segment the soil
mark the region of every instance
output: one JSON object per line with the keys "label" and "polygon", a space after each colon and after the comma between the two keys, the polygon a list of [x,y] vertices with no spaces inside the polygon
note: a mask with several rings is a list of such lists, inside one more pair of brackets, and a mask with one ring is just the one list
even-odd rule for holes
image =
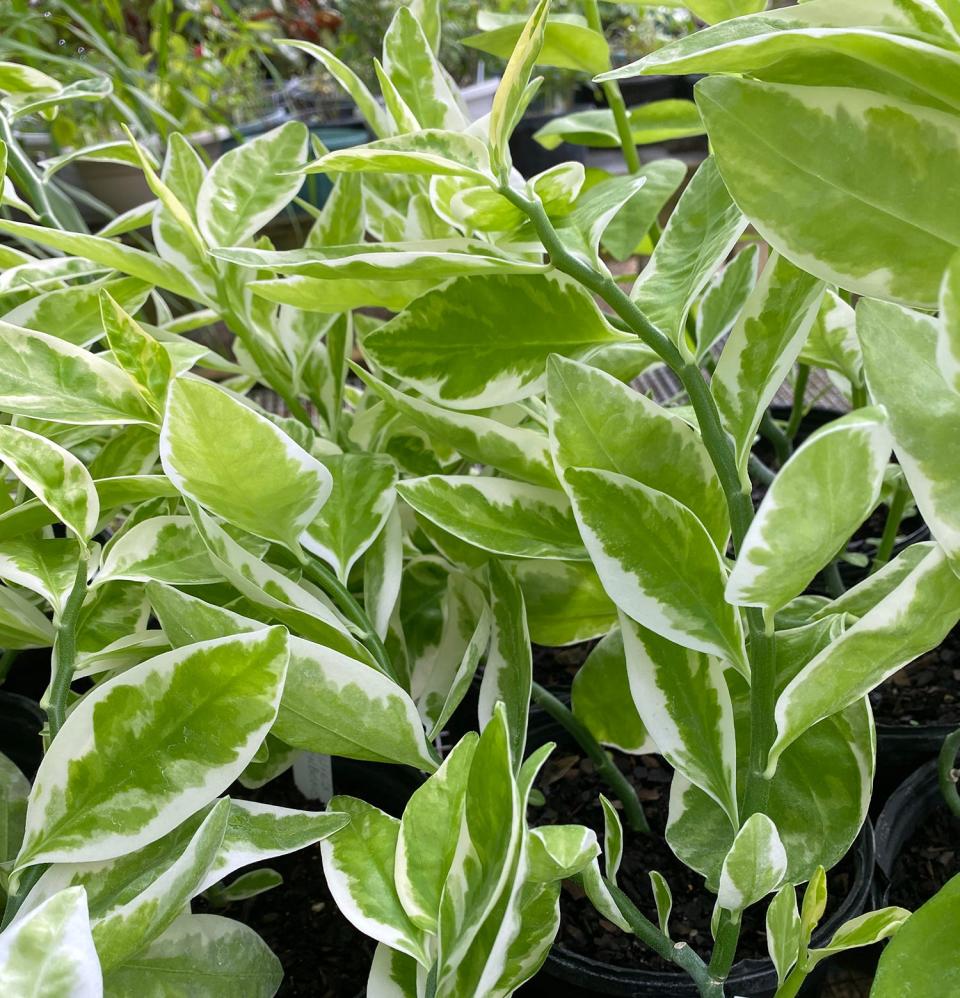
{"label": "soil", "polygon": [[556,695],[569,694],[574,678],[586,659],[598,642],[588,641],[560,648],[533,645],[533,680],[540,685]]}
{"label": "soil", "polygon": [[[322,867],[320,848],[318,844],[286,856],[275,858],[258,865],[272,868],[283,876],[284,884],[249,900],[214,909],[201,900],[194,903],[194,910],[216,911],[239,920],[257,931],[281,961],[285,974],[277,998],[353,998],[364,990],[376,943],[352,926],[339,911],[328,890]],[[275,805],[311,810],[323,810],[324,804],[304,798],[293,782],[292,774],[288,772],[255,792],[234,786],[235,796]]]}
{"label": "soil", "polygon": [[942,805],[929,816],[906,843],[894,866],[889,893],[889,904],[902,906],[913,911],[930,898],[954,876],[960,872],[960,821]]}
{"label": "soil", "polygon": [[[646,916],[656,923],[657,915],[647,873],[656,869],[667,879],[673,894],[673,908],[669,923],[672,937],[689,942],[700,953],[709,953],[712,946],[710,927],[714,896],[705,889],[702,879],[677,859],[663,837],[667,816],[672,769],[656,756],[631,756],[613,751],[614,760],[636,788],[654,835],[648,838],[625,829],[625,850],[618,877],[620,886]],[[557,941],[564,949],[607,963],[651,971],[677,972],[675,966],[662,960],[633,936],[626,934],[601,917],[572,882],[567,881],[561,895],[561,926]],[[591,762],[567,747],[559,747],[545,766],[538,785],[545,798],[545,806],[531,810],[531,824],[581,823],[594,829],[602,842],[603,818],[597,794],[610,791],[597,779]],[[764,926],[765,906],[761,904],[746,910],[737,959],[768,959]],[[853,860],[847,857],[830,874],[830,900],[825,918],[846,897],[853,878]]]}
{"label": "soil", "polygon": [[876,721],[881,724],[905,726],[960,724],[960,626],[957,626],[940,645],[901,670],[870,694]]}

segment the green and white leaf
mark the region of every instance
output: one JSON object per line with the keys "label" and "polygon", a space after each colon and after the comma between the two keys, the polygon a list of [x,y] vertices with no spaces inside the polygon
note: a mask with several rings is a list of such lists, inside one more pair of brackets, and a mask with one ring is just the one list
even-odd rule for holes
{"label": "green and white leaf", "polygon": [[223,575],[211,562],[207,549],[191,518],[186,515],[164,515],[152,517],[131,527],[108,546],[94,585],[99,586],[111,580],[124,580],[138,582],[156,581],[176,585],[208,584],[221,581]]}
{"label": "green and white leaf", "polygon": [[792,884],[785,884],[775,895],[768,906],[765,918],[768,953],[777,972],[778,985],[782,985],[790,971],[797,961],[800,951],[801,921],[797,906],[796,890]]}
{"label": "green and white leaf", "polygon": [[511,564],[511,570],[516,574],[523,592],[531,638],[535,643],[552,647],[562,646],[602,637],[617,623],[616,608],[607,596],[591,563],[526,559]]}
{"label": "green and white leaf", "polygon": [[720,907],[735,913],[739,913],[778,888],[787,870],[787,856],[775,824],[765,813],[755,813],[748,818],[737,833],[732,846],[724,861],[720,878],[717,902]]}
{"label": "green and white leaf", "polygon": [[7,756],[0,753],[0,863],[5,863],[14,858],[20,847],[23,835],[27,800],[30,790],[30,783],[21,771]]}

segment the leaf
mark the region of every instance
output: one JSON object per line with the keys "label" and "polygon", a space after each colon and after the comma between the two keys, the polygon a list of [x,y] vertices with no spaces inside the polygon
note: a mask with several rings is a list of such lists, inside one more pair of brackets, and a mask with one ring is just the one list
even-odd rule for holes
{"label": "leaf", "polygon": [[673,644],[621,614],[621,627],[629,689],[635,708],[657,749],[677,771],[715,800],[726,812],[734,829],[738,826],[737,782],[737,747],[732,704],[721,663],[710,656]]}
{"label": "leaf", "polygon": [[439,63],[420,23],[407,7],[399,7],[384,37],[384,70],[423,128],[440,128],[458,131],[465,129],[468,124],[454,94],[443,67]]}
{"label": "leaf", "polygon": [[[78,160],[136,166],[140,166],[140,160],[135,150],[127,140],[102,142],[78,148],[72,149],[68,152],[49,159],[42,160],[40,164],[43,168],[42,180],[45,184],[64,167]],[[148,150],[144,149],[143,152],[149,164],[155,168],[158,166],[156,160]]]}
{"label": "leaf", "polygon": [[87,284],[55,289],[35,296],[2,316],[4,322],[27,329],[32,329],[69,342],[77,346],[87,346],[104,335],[100,309],[100,294],[106,291],[127,311],[135,313],[147,299],[151,287],[135,278],[121,278],[101,284]]}
{"label": "leaf", "polygon": [[650,260],[635,283],[631,296],[650,321],[678,345],[686,342],[682,335],[689,309],[716,269],[726,258],[740,238],[747,222],[728,194],[714,158],[710,156],[699,168],[682,195]]}
{"label": "leaf", "polygon": [[801,922],[797,906],[796,890],[792,884],[785,884],[776,894],[768,906],[765,918],[768,951],[777,973],[778,985],[782,985],[790,971],[797,961],[800,949]]}
{"label": "leaf", "polygon": [[389,624],[399,597],[403,566],[402,539],[402,527],[399,508],[396,502],[382,530],[367,550],[363,567],[364,607],[379,637],[384,640],[389,630]]}
{"label": "leaf", "polygon": [[743,250],[713,278],[702,296],[696,316],[696,332],[697,358],[701,360],[707,357],[714,346],[731,332],[757,281],[758,275],[759,245],[753,244]]}
{"label": "leaf", "polygon": [[95,425],[99,424],[154,423],[157,417],[143,400],[126,374],[100,357],[56,337],[0,322],[0,410],[59,422]]}
{"label": "leaf", "polygon": [[489,649],[480,688],[478,710],[481,729],[491,721],[497,704],[504,704],[510,739],[511,755],[517,769],[524,758],[532,683],[532,655],[522,592],[517,581],[498,560],[492,560],[488,567],[490,607],[492,612],[492,629]]}
{"label": "leaf", "polygon": [[350,815],[350,823],[321,843],[324,872],[330,892],[344,916],[363,933],[425,964],[429,962],[425,952],[423,934],[408,917],[401,903],[394,880],[394,873],[401,822],[372,806],[352,797],[334,796],[328,805],[333,809]]}
{"label": "leaf", "polygon": [[433,286],[431,281],[392,281],[331,278],[321,279],[295,276],[287,279],[266,279],[250,282],[247,286],[253,294],[266,300],[304,310],[328,313],[342,312],[353,308],[379,306],[400,311]]}
{"label": "leaf", "polygon": [[126,245],[113,239],[5,220],[0,220],[0,231],[20,239],[84,258],[100,266],[116,270],[189,299],[196,298],[196,289],[190,278],[175,267],[152,254]]}
{"label": "leaf", "polygon": [[0,645],[5,649],[22,649],[50,647],[54,641],[55,632],[48,618],[16,591],[5,586],[0,586]]}
{"label": "leaf", "polygon": [[347,816],[334,811],[314,812],[275,806],[251,801],[231,800],[228,807],[229,814],[219,851],[194,893],[202,893],[221,881],[231,873],[245,866],[298,851],[321,841],[347,824]]}
{"label": "leaf", "polygon": [[853,386],[863,386],[863,364],[862,353],[856,331],[855,311],[838,295],[828,288],[826,292],[816,320],[813,325],[799,358],[801,362],[836,372],[845,377]]}
{"label": "leaf", "polygon": [[213,384],[197,379],[177,378],[171,385],[160,439],[161,461],[165,473],[180,492],[242,529],[284,545],[298,554],[300,537],[316,517],[331,491],[331,476],[325,467],[268,420]]}
{"label": "leaf", "polygon": [[290,121],[227,152],[216,161],[202,182],[196,202],[197,221],[200,231],[211,246],[240,245],[248,240],[294,198],[303,181],[297,172],[301,167],[307,151],[308,129],[300,122]]}
{"label": "leaf", "polygon": [[[289,637],[290,661],[273,734],[288,746],[320,753],[378,762],[405,764],[430,771],[436,765],[429,751],[415,705],[401,687],[367,665],[336,650],[299,637]],[[154,610],[171,644],[176,647],[228,633],[244,633],[263,629],[266,625],[163,585],[149,584],[147,592]]]}
{"label": "leaf", "polygon": [[105,981],[105,995],[109,998],[122,998],[133,993],[146,998],[166,998],[187,985],[191,993],[206,998],[225,998],[242,993],[245,998],[271,998],[279,988],[283,973],[280,962],[257,933],[240,922],[217,915],[205,914],[183,914],[164,933],[133,958],[111,972]]}
{"label": "leaf", "polygon": [[435,475],[398,482],[398,491],[407,504],[438,526],[464,541],[495,553],[512,557],[572,560],[584,560],[588,557],[582,546],[568,501],[561,491],[508,480],[477,476],[446,476]]}
{"label": "leaf", "polygon": [[576,876],[599,855],[600,850],[595,831],[579,825],[549,825],[535,828],[527,836],[530,856],[528,877],[539,882],[547,882],[569,879]]}
{"label": "leaf", "polygon": [[837,953],[844,952],[850,949],[874,945],[895,935],[903,924],[911,917],[910,911],[899,907],[888,907],[865,913],[849,920],[836,931],[827,946],[809,950],[806,965],[811,968],[824,959]]}
{"label": "leaf", "polygon": [[302,50],[318,60],[321,64],[347,92],[354,101],[360,113],[375,135],[381,138],[391,134],[391,126],[387,115],[361,79],[344,63],[331,52],[314,43],[297,39],[282,39],[279,44]]}
{"label": "leaf", "polygon": [[[588,27],[583,20],[562,15],[548,19],[543,27],[542,46],[533,64],[588,73],[595,76],[609,68],[609,52],[606,41],[602,35]],[[525,18],[511,15],[501,16],[480,12],[481,33],[461,39],[465,46],[508,60],[519,43],[525,24]]]}
{"label": "leaf", "polygon": [[523,592],[531,638],[535,643],[547,646],[562,646],[602,637],[616,624],[616,608],[607,596],[591,563],[587,562],[541,561],[531,559],[512,563],[511,569],[516,574]]}
{"label": "leaf", "polygon": [[550,457],[547,438],[543,433],[521,427],[514,427],[487,416],[453,411],[395,389],[357,365],[351,365],[352,370],[381,398],[434,438],[442,441],[466,457],[533,484],[549,486],[557,482]]}
{"label": "leaf", "polygon": [[[767,613],[776,612],[802,593],[816,573],[829,564],[879,502],[885,471],[890,457],[891,441],[885,410],[876,407],[860,409],[828,424],[809,438],[784,465],[767,492],[741,546],[727,584],[726,597],[732,604],[764,607]],[[812,508],[818,511],[814,518],[807,515]]]}
{"label": "leaf", "polygon": [[[653,144],[703,134],[705,130],[696,106],[691,100],[668,99],[645,103],[628,111],[627,116],[632,142],[636,145]],[[613,113],[609,108],[574,112],[551,119],[534,134],[534,139],[547,150],[557,149],[563,142],[594,148],[619,148],[621,144],[620,136]]]}
{"label": "leaf", "polygon": [[[571,707],[574,714],[602,744],[630,754],[641,754],[655,752],[656,748],[635,706],[629,683],[622,635],[619,628],[615,628],[592,650],[574,677],[571,692]],[[609,850],[605,849],[608,859],[609,870]]]}
{"label": "leaf", "polygon": [[489,119],[489,140],[493,170],[499,174],[508,172],[510,164],[509,138],[525,106],[524,96],[544,43],[549,9],[549,0],[540,0],[532,15],[520,33],[503,73],[495,95]]}
{"label": "leaf", "polygon": [[423,968],[418,965],[414,959],[383,944],[377,944],[366,985],[366,998],[419,998],[418,981],[424,980]]}
{"label": "leaf", "polygon": [[717,902],[719,906],[735,913],[739,913],[776,889],[782,881],[787,869],[787,857],[775,824],[764,813],[755,813],[746,820],[735,837],[734,842],[724,861],[720,879]]}
{"label": "leaf", "polygon": [[369,143],[328,153],[304,168],[305,174],[348,172],[452,176],[466,176],[485,184],[491,184],[489,154],[487,148],[481,141],[468,133],[426,128],[419,131],[394,137],[379,139]]}
{"label": "leaf", "polygon": [[0,863],[5,863],[14,858],[20,846],[23,834],[27,800],[30,790],[30,783],[20,770],[7,756],[0,753]]}
{"label": "leaf", "polygon": [[17,860],[17,870],[42,862],[87,862],[110,858],[138,849],[169,831],[230,784],[251,759],[275,717],[288,659],[286,635],[281,627],[266,631],[205,642],[158,656],[96,687],[73,709],[55,743],[42,762],[29,801],[24,844]]}
{"label": "leaf", "polygon": [[895,452],[919,510],[935,538],[955,564],[960,564],[960,492],[957,487],[960,459],[952,443],[960,429],[960,396],[947,384],[937,362],[938,330],[934,320],[894,305],[865,300],[857,308],[857,331],[863,351],[865,375],[872,397],[887,409]]}
{"label": "leaf", "polygon": [[547,408],[554,462],[561,471],[573,466],[612,471],[664,493],[683,504],[700,519],[718,546],[725,546],[730,528],[725,498],[710,457],[698,433],[683,419],[618,380],[594,368],[553,355],[548,364]]}
{"label": "leaf", "polygon": [[452,867],[460,830],[469,774],[479,736],[470,731],[452,750],[438,771],[412,795],[404,810],[400,825],[395,872],[396,886],[401,903],[412,922],[426,932],[436,933],[442,894],[448,878],[454,874]]}
{"label": "leaf", "polygon": [[609,325],[588,293],[578,283],[558,273],[518,277],[492,276],[459,277],[417,299],[400,315],[364,336],[361,348],[377,367],[404,381],[433,402],[458,410],[478,409],[516,401],[541,392],[546,384],[546,359],[552,354],[576,355],[598,345],[633,340]]}
{"label": "leaf", "polygon": [[95,532],[100,513],[99,498],[92,479],[84,464],[71,453],[45,437],[24,429],[3,425],[0,429],[0,459],[75,536],[82,546],[87,544]]}
{"label": "leaf", "polygon": [[182,515],[152,517],[134,525],[110,544],[106,552],[94,585],[99,586],[116,579],[138,582],[156,581],[177,585],[209,584],[221,581],[222,575],[212,564],[205,545],[189,516]]}
{"label": "leaf", "polygon": [[713,23],[743,16],[763,10],[766,6],[767,0],[690,0],[689,7],[696,16],[709,23]]}
{"label": "leaf", "polygon": [[747,482],[746,469],[749,452],[762,416],[789,372],[817,315],[824,288],[823,284],[781,257],[772,255],[725,345],[711,381],[711,389],[724,426],[734,440],[741,477]]}
{"label": "leaf", "polygon": [[65,600],[73,586],[77,570],[77,547],[74,540],[67,538],[41,538],[25,536],[0,542],[0,578],[27,588],[41,596],[50,603],[57,618],[61,614]]}
{"label": "leaf", "polygon": [[622,611],[647,628],[688,648],[719,656],[741,671],[747,671],[742,625],[738,612],[722,598],[727,574],[720,554],[695,515],[668,495],[612,472],[581,469],[567,469],[564,478],[584,543],[608,595]]}
{"label": "leaf", "polygon": [[938,332],[936,357],[938,365],[948,385],[960,394],[960,254],[956,254],[952,259],[944,275],[940,293],[940,320]]}
{"label": "leaf", "polygon": [[[946,189],[946,164],[954,160],[960,148],[960,121],[953,115],[874,92],[843,87],[797,87],[756,82],[727,76],[710,78],[698,85],[697,98],[725,181],[742,210],[773,248],[820,278],[859,294],[931,307],[937,304],[940,277],[960,243],[959,212],[945,204],[939,192]],[[883,164],[878,170],[862,172],[850,183],[844,167],[852,159]],[[904,204],[900,178],[909,172],[916,182],[908,205]],[[910,149],[937,150],[920,164],[914,163]]]}
{"label": "leaf", "polygon": [[341,580],[346,581],[352,567],[368,548],[382,529],[395,503],[397,472],[393,461],[384,455],[359,453],[329,456],[322,461],[332,482],[328,500],[302,536],[302,542],[308,550],[330,564]]}
{"label": "leaf", "polygon": [[958,927],[958,899],[960,895],[960,875],[954,877],[929,900],[918,909],[897,932],[893,941],[883,950],[872,989],[873,998],[900,998],[907,995],[948,994],[960,984],[960,960],[953,942]]}
{"label": "leaf", "polygon": [[99,998],[103,994],[102,975],[92,937],[87,913],[86,896],[82,888],[72,888],[51,898],[43,905],[8,928],[0,939],[0,978],[11,993],[26,998],[67,995],[71,998]]}
{"label": "leaf", "polygon": [[649,872],[649,877],[658,915],[658,923],[661,931],[669,938],[669,919],[673,904],[672,894],[666,879],[657,871],[653,870]]}
{"label": "leaf", "polygon": [[604,247],[616,260],[624,261],[634,254],[643,238],[658,219],[664,207],[686,177],[686,166],[681,161],[673,159],[660,159],[641,167],[639,175],[646,177],[646,183],[620,210],[604,230],[602,242]]}
{"label": "leaf", "polygon": [[100,296],[101,317],[111,351],[116,361],[136,385],[141,395],[150,406],[160,412],[164,403],[169,383],[172,377],[172,367],[170,356],[158,341],[144,331],[113,299],[105,289]]}
{"label": "leaf", "polygon": [[806,665],[781,693],[775,709],[777,735],[768,758],[768,775],[774,771],[781,753],[810,726],[858,700],[907,663],[938,645],[960,618],[960,579],[952,572],[943,552],[938,548],[929,553],[900,585]]}

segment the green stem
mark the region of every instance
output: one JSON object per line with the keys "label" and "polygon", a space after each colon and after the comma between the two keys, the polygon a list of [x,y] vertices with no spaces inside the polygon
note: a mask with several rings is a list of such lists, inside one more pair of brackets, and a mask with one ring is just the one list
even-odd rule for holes
{"label": "green stem", "polygon": [[776,478],[775,473],[754,454],[751,453],[748,462],[748,471],[752,480],[766,486],[770,486]]}
{"label": "green stem", "polygon": [[[610,275],[602,275],[567,250],[539,202],[504,184],[499,192],[529,217],[553,265],[602,298],[641,340],[658,354],[677,376],[687,393],[696,415],[702,438],[725,494],[730,517],[734,554],[739,550],[754,515],[749,483],[742,484],[735,450],[731,439],[724,429],[715,402],[701,370],[696,363],[686,361],[677,346],[652,323],[629,296],[624,293]],[[751,607],[745,614],[748,626],[751,670],[751,764],[746,785],[747,815],[764,808],[769,791],[763,764],[774,738],[773,709],[775,699],[775,647],[772,636],[767,636],[762,611]]]}
{"label": "green stem", "polygon": [[67,701],[76,663],[76,631],[80,613],[87,591],[88,554],[85,548],[80,557],[74,582],[58,624],[52,657],[52,674],[47,707],[49,736],[51,743],[65,722]]}
{"label": "green stem", "polygon": [[613,792],[623,805],[624,818],[631,829],[648,836],[652,834],[641,804],[634,788],[615,764],[611,757],[588,729],[565,704],[537,683],[532,684],[532,699],[568,732],[593,762],[597,775]]}
{"label": "green stem", "polygon": [[[624,158],[629,172],[633,174],[638,173],[641,167],[625,103],[619,85],[616,81],[608,81],[601,84],[605,99],[613,114]],[[602,37],[604,33],[597,0],[584,0],[584,8],[588,27]]]}
{"label": "green stem", "polygon": [[760,433],[773,446],[778,463],[782,467],[791,456],[792,450],[791,438],[779,425],[768,409],[763,415],[760,426]]}
{"label": "green stem", "polygon": [[854,385],[852,388],[851,399],[853,409],[858,409],[868,405],[868,397],[866,387]]}
{"label": "green stem", "polygon": [[938,772],[939,784],[944,800],[952,814],[960,819],[960,792],[958,792],[958,775],[955,766],[957,755],[960,750],[960,729],[958,729],[944,739],[938,761]]}
{"label": "green stem", "polygon": [[308,578],[322,588],[328,595],[332,597],[346,617],[361,631],[363,644],[373,656],[382,672],[399,684],[399,680],[393,666],[386,648],[361,604],[355,599],[348,589],[327,566],[308,556],[301,566]]}
{"label": "green stem", "polygon": [[776,998],[796,998],[807,977],[809,972],[803,968],[801,964],[797,964],[788,976],[781,987],[776,991]]}
{"label": "green stem", "polygon": [[871,574],[879,570],[890,560],[905,510],[909,492],[905,479],[901,478],[898,483],[889,507],[882,536],[870,570]]}
{"label": "green stem", "polygon": [[712,977],[721,980],[725,980],[729,973],[734,961],[740,936],[741,922],[739,917],[735,918],[726,910],[722,910],[716,936],[716,940],[708,969]]}
{"label": "green stem", "polygon": [[435,998],[437,990],[438,965],[435,961],[428,974],[425,984],[425,998]]}
{"label": "green stem", "polygon": [[804,414],[806,390],[810,373],[810,369],[808,365],[801,363],[798,368],[794,386],[794,392],[791,412],[785,434],[792,443],[795,439],[800,427]]}
{"label": "green stem", "polygon": [[634,935],[652,949],[663,959],[673,963],[688,974],[696,986],[702,998],[724,998],[723,982],[712,975],[703,961],[689,945],[683,942],[674,943],[640,912],[623,891],[610,881],[605,879],[605,884],[610,894]]}

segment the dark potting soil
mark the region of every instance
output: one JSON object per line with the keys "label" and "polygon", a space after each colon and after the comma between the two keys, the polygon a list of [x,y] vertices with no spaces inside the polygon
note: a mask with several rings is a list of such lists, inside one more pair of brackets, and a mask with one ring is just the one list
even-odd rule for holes
{"label": "dark potting soil", "polygon": [[939,807],[927,817],[905,844],[893,868],[888,904],[901,906],[913,911],[930,898],[954,876],[960,872],[960,819],[955,817],[944,807]]}
{"label": "dark potting soil", "polygon": [[533,681],[556,695],[569,694],[573,680],[589,654],[596,645],[597,641],[588,641],[565,647],[550,647],[533,644],[532,649]]}
{"label": "dark potting soil", "polygon": [[870,694],[876,722],[884,724],[901,726],[949,724],[960,723],[960,627],[956,627],[939,646],[898,672]]}
{"label": "dark potting soil", "polygon": [[[712,946],[710,926],[714,897],[705,887],[701,878],[676,858],[663,837],[667,817],[672,769],[656,756],[633,756],[612,752],[618,766],[636,788],[654,835],[650,838],[625,828],[624,854],[618,877],[619,885],[643,913],[656,924],[657,915],[648,874],[653,869],[664,875],[674,896],[669,926],[672,938],[687,942],[702,955],[709,956]],[[570,880],[561,892],[561,924],[557,941],[564,949],[614,965],[654,971],[676,972],[674,965],[666,962],[632,936],[606,921]],[[581,823],[593,829],[602,843],[603,819],[597,796],[602,792],[610,798],[610,790],[597,779],[592,762],[567,749],[558,748],[545,766],[538,784],[546,803],[529,811],[531,824]],[[737,959],[768,959],[764,925],[765,905],[761,903],[746,910]],[[829,875],[828,917],[846,896],[853,881],[853,859],[845,858]]]}
{"label": "dark potting soil", "polygon": [[[215,911],[243,922],[258,932],[280,960],[284,970],[284,978],[277,998],[353,998],[364,991],[376,943],[352,926],[340,912],[328,890],[322,867],[320,844],[299,851],[258,864],[277,870],[285,880],[279,887],[245,901],[214,909],[202,901],[193,905],[195,910]],[[323,810],[322,803],[303,798],[289,771],[255,792],[235,786],[236,796],[276,805],[307,810]]]}

